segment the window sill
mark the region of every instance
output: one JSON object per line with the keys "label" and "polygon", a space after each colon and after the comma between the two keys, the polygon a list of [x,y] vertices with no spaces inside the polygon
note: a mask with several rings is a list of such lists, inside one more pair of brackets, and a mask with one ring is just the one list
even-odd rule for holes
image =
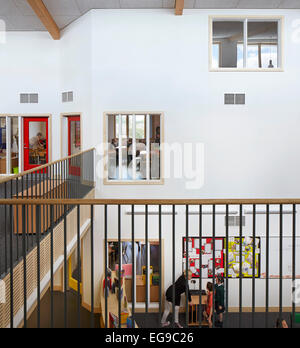
{"label": "window sill", "polygon": [[256,69],[238,68],[222,68],[214,69],[216,68],[211,68],[210,67],[209,72],[266,72],[270,73],[275,72],[284,72],[284,69],[282,68],[271,68],[273,69],[267,68]]}
{"label": "window sill", "polygon": [[164,185],[164,181],[163,179],[159,180],[144,181],[140,180],[110,180],[104,179],[103,183],[105,184],[103,185],[148,185]]}

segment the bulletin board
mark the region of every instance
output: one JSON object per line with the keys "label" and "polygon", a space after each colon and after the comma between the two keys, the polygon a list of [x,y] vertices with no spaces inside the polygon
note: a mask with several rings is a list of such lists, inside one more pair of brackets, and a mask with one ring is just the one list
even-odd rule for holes
{"label": "bulletin board", "polygon": [[[228,278],[240,278],[240,237],[230,237],[228,245]],[[249,237],[243,238],[242,239],[242,274],[244,278],[253,278],[253,238]],[[260,279],[261,267],[261,242],[260,237],[257,236],[255,246],[255,277]],[[225,241],[225,250],[226,248],[226,239]]]}
{"label": "bulletin board", "polygon": [[[188,243],[189,270],[193,273],[192,278],[200,278],[200,253],[202,256],[202,279],[213,278],[213,239],[203,237],[201,245],[200,247],[200,237],[190,237]],[[224,276],[224,238],[215,238],[215,275],[220,275]],[[186,238],[183,238],[183,271],[186,270]]]}

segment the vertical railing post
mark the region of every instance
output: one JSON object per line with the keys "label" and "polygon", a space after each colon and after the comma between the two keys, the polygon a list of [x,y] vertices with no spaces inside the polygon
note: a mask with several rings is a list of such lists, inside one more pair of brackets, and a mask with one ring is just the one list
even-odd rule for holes
{"label": "vertical railing post", "polygon": [[81,326],[81,247],[80,242],[81,244],[80,217],[80,205],[77,205],[77,257],[78,273],[77,292],[77,297],[78,315],[77,319],[78,323],[78,328],[82,327]]}
{"label": "vertical railing post", "polygon": [[266,282],[265,307],[265,327],[268,328],[269,310],[269,258],[270,250],[269,252],[270,244],[270,221],[269,210],[269,206],[267,203],[266,208]]}
{"label": "vertical railing post", "polygon": [[253,208],[253,231],[252,242],[253,254],[252,269],[253,267],[252,274],[252,328],[256,327],[255,326],[255,302],[256,298],[255,293],[255,288],[256,268],[256,206],[254,203]]}
{"label": "vertical railing post", "polygon": [[243,234],[243,207],[241,204],[239,212],[240,216],[239,227],[239,328],[243,327],[242,326],[242,321],[243,305],[242,307],[243,301],[243,287],[242,289],[243,283],[243,271],[242,264],[243,266],[242,259],[242,253],[243,237],[242,232]]}
{"label": "vertical railing post", "polygon": [[280,244],[279,251],[279,318],[281,324],[282,322],[282,314],[283,286],[283,278],[282,280],[283,274],[283,206],[284,205],[280,204],[279,229],[279,239],[280,237],[279,246]]}
{"label": "vertical railing post", "polygon": [[176,251],[175,242],[176,235],[175,237],[176,231],[176,216],[175,205],[173,205],[172,210],[172,328],[176,327],[175,326],[175,274],[176,268],[175,269],[176,262],[175,255]]}
{"label": "vertical railing post", "polygon": [[[90,236],[91,240],[91,327],[94,328],[95,321],[94,312],[94,206],[92,205],[90,206],[91,212],[91,238]],[[107,284],[104,285],[107,286]]]}
{"label": "vertical railing post", "polygon": [[159,327],[161,327],[162,306],[162,278],[161,280],[162,272],[162,207],[160,204],[158,208],[159,210],[159,232],[158,230],[159,236]]}
{"label": "vertical railing post", "polygon": [[202,240],[203,232],[202,205],[199,205],[199,271],[200,269],[199,276],[199,328],[202,328]]}
{"label": "vertical railing post", "polygon": [[107,268],[108,270],[108,259],[107,261],[108,255],[108,250],[107,227],[107,205],[105,205],[104,208],[104,233],[105,253],[105,303],[104,320],[105,328],[108,328],[108,273]]}
{"label": "vertical railing post", "polygon": [[225,273],[226,281],[225,301],[226,313],[226,323],[225,323],[226,325],[228,321],[229,305],[229,206],[227,203],[226,208],[226,228],[226,256],[225,265],[226,275]]}
{"label": "vertical railing post", "polygon": [[136,206],[132,205],[131,210],[132,214],[131,218],[132,218],[131,225],[131,229],[132,249],[132,291],[131,295],[132,299],[131,304],[132,302],[132,327],[135,328],[135,319],[134,321],[135,313],[135,279],[136,275],[135,268],[135,207]]}
{"label": "vertical railing post", "polygon": [[54,275],[53,277],[54,271],[54,242],[53,229],[54,225],[53,216],[53,210],[54,208],[52,204],[50,207],[50,297],[51,295],[50,304],[50,311],[51,319],[50,324],[52,329],[54,326]]}
{"label": "vertical railing post", "polygon": [[[67,207],[68,206],[64,205],[64,327],[67,328],[67,300],[68,280],[68,276],[67,257],[67,232]],[[53,208],[52,210],[52,215],[53,213]]]}
{"label": "vertical railing post", "polygon": [[40,298],[41,293],[40,278],[40,267],[41,269],[40,260],[40,236],[41,224],[41,220],[40,205],[36,205],[36,229],[37,249],[37,327],[40,328],[40,307],[41,309],[40,303],[41,305]]}
{"label": "vertical railing post", "polygon": [[189,207],[190,206],[186,205],[186,243],[187,241],[186,250],[186,257],[187,255],[186,262],[186,289],[185,293],[186,297],[185,310],[186,310],[185,321],[186,327],[188,327],[189,319],[189,279],[188,281],[189,273],[189,251],[188,247],[189,239]]}
{"label": "vertical railing post", "polygon": [[148,309],[149,303],[149,248],[148,243],[149,245],[148,234],[148,205],[145,205],[145,238],[146,256],[146,295],[145,308],[145,312],[148,313],[149,307]]}
{"label": "vertical railing post", "polygon": [[118,243],[119,261],[119,265],[118,274],[119,282],[118,280],[119,285],[118,298],[118,327],[121,328],[121,299],[122,283],[121,279],[122,269],[121,271],[122,266],[122,262],[121,243],[121,205],[118,205]]}
{"label": "vertical railing post", "polygon": [[23,294],[24,300],[23,298],[24,324],[24,328],[27,328],[27,266],[26,259],[27,255],[26,250],[26,209],[25,205],[22,205],[22,232],[23,260]]}
{"label": "vertical railing post", "polygon": [[296,289],[296,283],[295,285],[296,279],[296,206],[297,205],[293,204],[293,211],[292,230],[292,283],[293,281],[292,292],[293,299],[292,308],[292,320],[293,324],[295,322],[296,302],[296,297],[295,293]]}
{"label": "vertical railing post", "polygon": [[212,224],[213,243],[213,295],[212,293],[213,299],[213,304],[212,313],[213,311],[212,318],[212,327],[216,326],[215,325],[215,294],[216,276],[216,271],[215,267],[216,259],[215,251],[216,241],[216,207],[217,206],[213,205]]}

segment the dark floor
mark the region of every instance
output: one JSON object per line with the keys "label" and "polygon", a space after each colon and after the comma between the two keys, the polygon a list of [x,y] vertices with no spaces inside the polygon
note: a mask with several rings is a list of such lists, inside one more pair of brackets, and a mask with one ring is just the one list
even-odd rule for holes
{"label": "dark floor", "polygon": [[[159,314],[155,313],[150,313],[146,315],[143,313],[136,313],[135,317],[137,324],[140,328],[159,328],[160,320]],[[278,317],[279,317],[279,313],[268,313],[268,326],[266,326],[266,313],[255,313],[254,322],[254,328],[274,328]],[[229,313],[227,319],[225,316],[223,328],[239,328],[239,313]],[[241,328],[252,328],[252,313],[242,313],[242,323]],[[180,314],[179,318],[181,325],[185,327],[185,314]],[[290,327],[290,313],[283,313],[283,317],[287,322]],[[171,323],[173,317],[170,315],[168,319]]]}
{"label": "dark floor", "polygon": [[[78,315],[77,294],[71,291],[67,291],[67,318],[68,328],[78,328]],[[65,328],[64,319],[64,294],[60,292],[54,292],[54,328]],[[51,301],[50,290],[44,296],[41,301],[41,305],[40,312],[41,321],[40,328],[50,328],[51,326],[50,318],[51,308]],[[80,309],[80,316],[81,328],[92,328],[92,318],[91,313],[82,307]],[[27,325],[28,328],[37,328],[37,307],[28,320]],[[100,318],[99,314],[94,314],[94,328],[100,328]]]}
{"label": "dark floor", "polygon": [[[11,236],[10,211],[9,207],[0,206],[0,280],[9,272],[10,266],[10,251],[11,245],[10,240]],[[78,181],[68,180],[68,198],[83,198],[91,191],[92,187],[87,185],[83,185],[77,182]],[[15,265],[23,258],[22,235],[12,234],[13,264]],[[2,183],[0,186],[0,197],[10,197],[20,191],[21,187],[20,182],[17,188],[15,181],[13,187],[9,182],[5,190]],[[35,247],[37,242],[36,235],[30,234],[26,234],[26,249],[28,253]],[[41,239],[48,235],[49,231],[41,236]],[[30,182],[23,187],[30,187],[31,183]],[[56,223],[60,223],[59,219]]]}

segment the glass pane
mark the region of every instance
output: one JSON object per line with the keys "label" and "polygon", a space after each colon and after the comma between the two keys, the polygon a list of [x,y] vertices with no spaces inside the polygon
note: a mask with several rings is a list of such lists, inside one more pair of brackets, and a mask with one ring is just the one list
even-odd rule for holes
{"label": "glass pane", "polygon": [[1,117],[0,120],[0,174],[6,174],[6,119],[5,117]]}
{"label": "glass pane", "polygon": [[278,68],[278,22],[266,21],[268,22],[256,21],[248,21],[248,67],[261,68]]}
{"label": "glass pane", "polygon": [[80,153],[81,149],[81,142],[80,125],[80,121],[71,121],[70,124],[70,142],[71,146],[70,151],[70,155],[74,155]]}
{"label": "glass pane", "polygon": [[145,133],[146,125],[145,119],[145,115],[136,115],[136,139],[144,139],[144,141],[146,137]]}
{"label": "glass pane", "polygon": [[41,165],[46,164],[47,160],[47,150],[46,146],[47,146],[46,138],[47,134],[46,133],[46,122],[30,122],[29,125],[29,164],[32,165]]}
{"label": "glass pane", "polygon": [[212,67],[215,68],[219,68],[220,58],[220,44],[218,43],[214,43],[212,47]]}
{"label": "glass pane", "polygon": [[[219,44],[219,52],[220,56],[219,61],[219,67],[224,68],[234,68],[241,67],[243,60],[241,60],[241,48],[244,43],[244,21],[213,21],[213,45]],[[239,51],[238,49],[238,45],[241,45]],[[214,62],[215,57],[213,57]]]}
{"label": "glass pane", "polygon": [[150,145],[151,143],[150,150],[150,179],[155,180],[159,180],[160,178],[160,155],[161,133],[161,128],[160,115],[150,115]]}
{"label": "glass pane", "polygon": [[117,179],[118,171],[117,173],[118,157],[118,149],[117,151],[118,143],[118,139],[116,133],[118,131],[118,127],[117,116],[113,115],[109,115],[108,117],[107,115],[108,129],[108,169],[107,167],[108,173],[108,179],[113,180],[113,179]]}
{"label": "glass pane", "polygon": [[12,174],[18,174],[19,172],[19,130],[18,117],[12,117],[11,120],[11,168]]}

